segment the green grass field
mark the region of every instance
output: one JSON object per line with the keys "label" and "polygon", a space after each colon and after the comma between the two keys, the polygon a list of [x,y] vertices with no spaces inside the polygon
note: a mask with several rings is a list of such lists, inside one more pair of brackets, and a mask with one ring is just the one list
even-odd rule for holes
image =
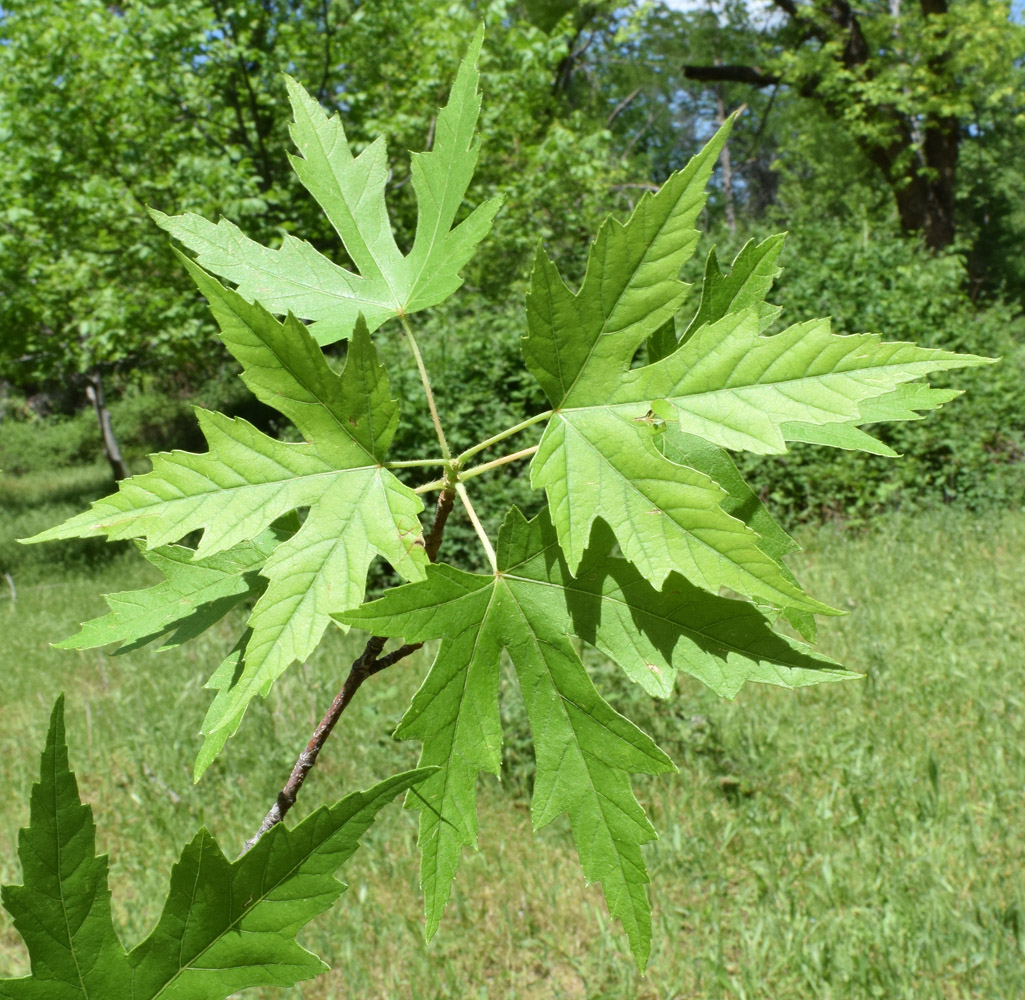
{"label": "green grass field", "polygon": [[[531,835],[526,793],[532,777],[520,713],[512,699],[506,712],[513,731],[504,781],[481,780],[481,853],[467,856],[443,927],[430,946],[423,945],[413,814],[391,806],[344,874],[352,890],[301,938],[334,966],[330,975],[302,987],[246,997],[343,998],[800,998],[1013,998],[1025,996],[1025,578],[1025,514],[976,519],[950,513],[920,520],[892,518],[855,537],[826,527],[802,536],[806,551],[794,564],[814,594],[852,612],[845,619],[822,622],[821,648],[865,675],[860,681],[795,692],[751,686],[730,704],[685,681],[673,702],[656,704],[632,691],[601,663],[595,671],[605,694],[652,732],[679,764],[678,776],[636,783],[662,837],[649,851],[657,942],[647,977],[636,976],[623,936],[609,923],[598,887],[585,888],[565,825]],[[86,545],[63,567],[60,546],[45,547],[19,563],[5,540],[65,511],[41,510],[24,485],[1,529],[17,597],[0,579],[0,625],[3,637],[0,880],[19,881],[15,847],[53,698],[65,689],[72,763],[96,815],[101,850],[111,854],[115,912],[130,945],[153,923],[176,852],[202,822],[231,854],[257,825],[356,651],[357,640],[337,634],[248,714],[240,735],[197,787],[190,780],[196,732],[208,700],[202,683],[231,643],[231,623],[178,652],[120,655],[55,651],[47,645],[105,609],[100,593],[144,585],[150,572],[130,551],[103,561]],[[389,734],[427,664],[421,657],[371,679],[335,734],[302,796],[299,813],[415,762],[417,746],[393,742]],[[0,976],[26,973],[27,958],[6,914],[0,918]]]}

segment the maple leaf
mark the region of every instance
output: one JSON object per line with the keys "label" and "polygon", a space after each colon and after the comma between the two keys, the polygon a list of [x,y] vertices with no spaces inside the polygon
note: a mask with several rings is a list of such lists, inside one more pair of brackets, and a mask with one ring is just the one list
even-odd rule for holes
{"label": "maple leaf", "polygon": [[28,948],[32,974],[20,979],[0,979],[0,999],[13,1000],[219,1000],[247,987],[267,985],[286,987],[325,971],[327,966],[293,939],[299,929],[329,907],[347,888],[332,874],[357,851],[360,839],[383,806],[430,773],[422,769],[393,776],[365,791],[352,793],[331,806],[319,809],[290,831],[280,823],[259,840],[252,850],[235,862],[229,862],[205,828],[184,848],[172,871],[168,896],[156,927],[136,948],[126,952],[112,923],[106,857],[95,855],[95,829],[91,808],[81,802],[65,743],[63,695],[54,706],[37,784],[32,788],[29,826],[21,830],[18,841],[24,884],[3,886],[2,901]]}
{"label": "maple leaf", "polygon": [[280,249],[271,250],[251,240],[226,219],[214,224],[191,212],[174,218],[153,211],[156,222],[195,253],[201,266],[235,283],[246,300],[258,301],[275,314],[291,313],[313,322],[311,331],[321,345],[351,336],[358,315],[363,315],[371,331],[393,316],[415,312],[442,302],[463,284],[459,273],[488,232],[501,200],[495,197],[474,209],[462,222],[452,227],[473,175],[479,152],[479,138],[475,132],[480,109],[477,63],[483,39],[481,27],[461,63],[447,105],[437,114],[432,151],[412,154],[412,184],[419,213],[413,246],[405,257],[395,243],[385,203],[385,188],[389,176],[385,139],[380,137],[354,157],[339,116],[330,117],[296,81],[285,77],[295,119],[290,132],[301,157],[290,158],[296,173],[327,215],[359,273],[350,272],[327,259],[307,242],[285,234]]}
{"label": "maple leaf", "polygon": [[829,659],[814,656],[803,645],[772,633],[766,618],[748,603],[712,596],[674,575],[663,592],[655,591],[626,560],[605,557],[609,545],[599,541],[573,578],[546,514],[529,522],[513,507],[501,530],[497,549],[498,569],[494,575],[470,574],[442,564],[427,568],[427,581],[403,587],[338,619],[380,634],[415,641],[442,638],[436,660],[395,734],[424,742],[421,764],[441,767],[416,793],[426,806],[421,813],[420,836],[428,937],[437,929],[464,845],[477,846],[475,787],[479,771],[499,772],[501,735],[498,706],[500,656],[505,648],[515,666],[534,738],[538,766],[532,811],[537,829],[567,811],[587,880],[602,882],[611,915],[623,921],[639,966],[647,960],[651,931],[641,844],[656,836],[629,787],[629,773],[657,773],[673,769],[670,761],[643,732],[613,710],[594,689],[568,637],[575,632],[617,660],[630,676],[655,694],[668,695],[677,669],[691,673],[731,697],[747,679],[794,686],[850,676]]}
{"label": "maple leaf", "polygon": [[208,714],[203,730],[211,739],[221,730],[235,731],[251,698],[263,693],[291,663],[309,657],[330,622],[329,612],[357,606],[363,601],[368,566],[376,555],[384,557],[405,579],[421,579],[426,561],[418,515],[424,506],[416,495],[381,465],[398,422],[398,409],[364,323],[358,323],[341,374],[335,374],[303,325],[290,316],[283,324],[185,259],[184,263],[210,302],[225,344],[243,367],[242,378],[257,397],[289,417],[307,440],[291,444],[270,438],[245,421],[202,410],[196,412],[211,450],[204,455],[176,452],[154,455],[152,472],[123,481],[117,493],[94,502],[91,509],[28,541],[106,534],[110,538],[143,537],[151,547],[160,547],[200,528],[204,531],[193,558],[202,561],[257,537],[281,517],[306,507],[309,511],[299,530],[273,549],[260,571],[268,583],[250,615],[245,654]]}
{"label": "maple leaf", "polygon": [[173,631],[158,649],[165,650],[178,646],[203,632],[243,601],[257,597],[266,589],[266,579],[259,576],[259,571],[285,534],[269,529],[252,542],[246,541],[209,557],[196,560],[194,550],[186,546],[172,545],[147,550],[142,543],[136,543],[143,557],[165,576],[162,582],[150,588],[104,595],[110,610],[108,614],[83,623],[78,633],[54,644],[58,648],[92,648],[118,642],[123,644],[117,652],[130,652]]}
{"label": "maple leaf", "polygon": [[699,235],[692,226],[705,202],[705,185],[733,122],[728,122],[684,170],[673,175],[655,195],[645,194],[626,225],[608,218],[590,251],[583,287],[575,295],[563,282],[550,258],[539,248],[527,301],[528,333],[523,342],[524,359],[555,407],[531,466],[531,485],[545,488],[559,537],[572,570],[580,564],[595,519],[601,517],[612,527],[626,556],[657,586],[675,569],[713,592],[725,585],[740,593],[809,611],[826,612],[832,610],[808,597],[760,546],[756,532],[722,510],[725,491],[707,475],[671,461],[657,449],[657,429],[646,417],[649,407],[611,408],[607,404],[639,346],[674,316],[690,288],[678,278],[681,265],[690,257]]}
{"label": "maple leaf", "polygon": [[[728,272],[721,270],[714,247],[708,253],[698,308],[681,337],[676,335],[675,320],[648,339],[648,361],[653,362],[671,354],[701,326],[720,319],[733,309],[755,307],[759,318],[760,329],[766,329],[779,314],[779,308],[764,301],[781,271],[778,264],[785,237],[780,233],[757,244],[752,239],[738,253]],[[722,508],[756,532],[759,547],[778,564],[785,579],[799,587],[798,582],[783,560],[786,555],[799,549],[797,543],[780,527],[742,476],[727,451],[699,437],[683,433],[676,427],[669,427],[656,441],[656,447],[670,460],[709,476],[726,493],[719,502]],[[783,609],[782,614],[807,640],[813,641],[817,632],[814,615],[806,610],[790,607]]]}
{"label": "maple leaf", "polygon": [[[831,333],[827,319],[800,324],[771,337],[761,335],[775,313],[763,300],[775,274],[780,239],[745,248],[728,277],[710,255],[698,315],[674,348],[666,328],[688,291],[677,275],[696,243],[692,224],[704,201],[704,187],[732,122],[727,122],[706,147],[655,194],[645,194],[625,225],[611,218],[602,227],[590,252],[583,284],[576,294],[566,286],[553,263],[539,247],[528,297],[528,333],[523,342],[524,358],[554,407],[531,466],[531,485],[545,489],[560,541],[574,570],[580,563],[596,517],[609,523],[626,556],[657,586],[675,569],[709,591],[726,586],[742,594],[800,612],[836,613],[806,596],[752,528],[725,511],[726,491],[710,476],[688,464],[673,461],[659,441],[663,430],[657,417],[675,423],[681,431],[722,447],[768,453],[786,451],[786,438],[807,439],[816,425],[850,425],[832,435],[835,443],[855,444],[865,404],[931,372],[990,361],[906,344],[885,344],[874,334],[841,336]],[[653,353],[668,355],[639,369],[630,367],[640,345],[654,336]]]}

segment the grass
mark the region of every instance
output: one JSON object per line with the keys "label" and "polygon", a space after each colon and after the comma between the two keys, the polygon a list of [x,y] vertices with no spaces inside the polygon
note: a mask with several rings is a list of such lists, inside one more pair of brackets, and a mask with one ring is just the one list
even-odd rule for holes
{"label": "grass", "polygon": [[[804,534],[805,552],[794,566],[814,594],[853,613],[822,624],[821,648],[866,675],[857,682],[795,692],[748,686],[733,703],[719,701],[688,680],[670,703],[656,704],[633,691],[604,664],[594,666],[606,696],[652,732],[678,763],[679,775],[636,783],[662,837],[649,851],[656,945],[647,977],[638,978],[619,930],[609,924],[598,887],[585,888],[564,823],[531,835],[527,797],[531,772],[521,713],[513,701],[506,712],[511,729],[503,784],[481,780],[481,853],[467,856],[443,927],[430,946],[423,944],[413,814],[390,807],[345,872],[352,891],[301,938],[334,966],[324,978],[289,991],[254,991],[245,996],[315,1000],[338,998],[703,998],[984,1000],[1025,995],[1025,795],[1025,633],[1025,514],[982,519],[949,513],[915,520],[891,517],[858,537],[827,528]],[[0,696],[0,781],[8,805],[0,819],[0,879],[19,880],[15,846],[53,697],[66,689],[70,750],[84,796],[95,808],[101,850],[111,853],[115,916],[131,944],[153,923],[176,852],[203,822],[231,853],[258,823],[356,650],[356,640],[337,634],[248,714],[242,730],[199,786],[189,781],[197,727],[209,698],[201,684],[230,645],[232,621],[176,653],[57,652],[46,645],[105,609],[99,593],[144,585],[150,570],[130,553],[62,568],[50,548],[14,574],[18,596],[0,593],[6,665]],[[388,736],[427,663],[421,658],[373,679],[360,694],[303,792],[300,812],[415,762],[416,748]],[[0,917],[0,975],[24,974],[28,962],[7,916]]]}

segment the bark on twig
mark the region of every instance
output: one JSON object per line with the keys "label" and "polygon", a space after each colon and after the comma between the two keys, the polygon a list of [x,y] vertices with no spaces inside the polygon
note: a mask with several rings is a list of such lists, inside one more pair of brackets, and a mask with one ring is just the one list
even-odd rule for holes
{"label": "bark on twig", "polygon": [[[294,804],[305,779],[316,763],[324,744],[343,713],[364,681],[371,676],[399,662],[421,648],[423,643],[406,644],[385,655],[381,656],[387,638],[373,635],[368,641],[362,653],[353,663],[341,689],[319,723],[303,751],[299,755],[288,779],[254,835],[244,845],[241,854],[247,853],[267,831],[280,822]],[[433,524],[424,541],[425,550],[431,562],[436,561],[445,526],[455,500],[455,488],[447,485],[439,495]]]}

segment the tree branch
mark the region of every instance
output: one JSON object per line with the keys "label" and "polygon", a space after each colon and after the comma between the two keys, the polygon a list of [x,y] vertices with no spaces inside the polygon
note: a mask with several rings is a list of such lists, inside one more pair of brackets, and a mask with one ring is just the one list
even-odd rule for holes
{"label": "tree branch", "polygon": [[611,126],[617,116],[623,111],[642,93],[642,87],[637,87],[629,94],[618,103],[609,115],[606,122],[606,127]]}
{"label": "tree branch", "polygon": [[756,67],[737,65],[684,65],[684,74],[685,78],[706,82],[737,82],[759,87],[773,86],[781,83],[781,77],[774,74],[765,73]]}
{"label": "tree branch", "polygon": [[[315,729],[305,748],[299,755],[288,779],[254,835],[244,845],[241,854],[247,853],[265,833],[282,820],[293,805],[307,776],[315,765],[325,742],[360,687],[366,679],[399,662],[421,648],[423,643],[406,644],[386,655],[381,655],[386,641],[385,637],[371,636],[361,654],[353,663],[341,689]],[[433,524],[424,541],[424,548],[431,562],[436,561],[445,526],[455,500],[455,488],[447,484],[438,499]]]}
{"label": "tree branch", "polygon": [[772,0],[775,6],[779,8],[789,15],[792,18],[797,19],[799,16],[799,12],[793,0]]}

